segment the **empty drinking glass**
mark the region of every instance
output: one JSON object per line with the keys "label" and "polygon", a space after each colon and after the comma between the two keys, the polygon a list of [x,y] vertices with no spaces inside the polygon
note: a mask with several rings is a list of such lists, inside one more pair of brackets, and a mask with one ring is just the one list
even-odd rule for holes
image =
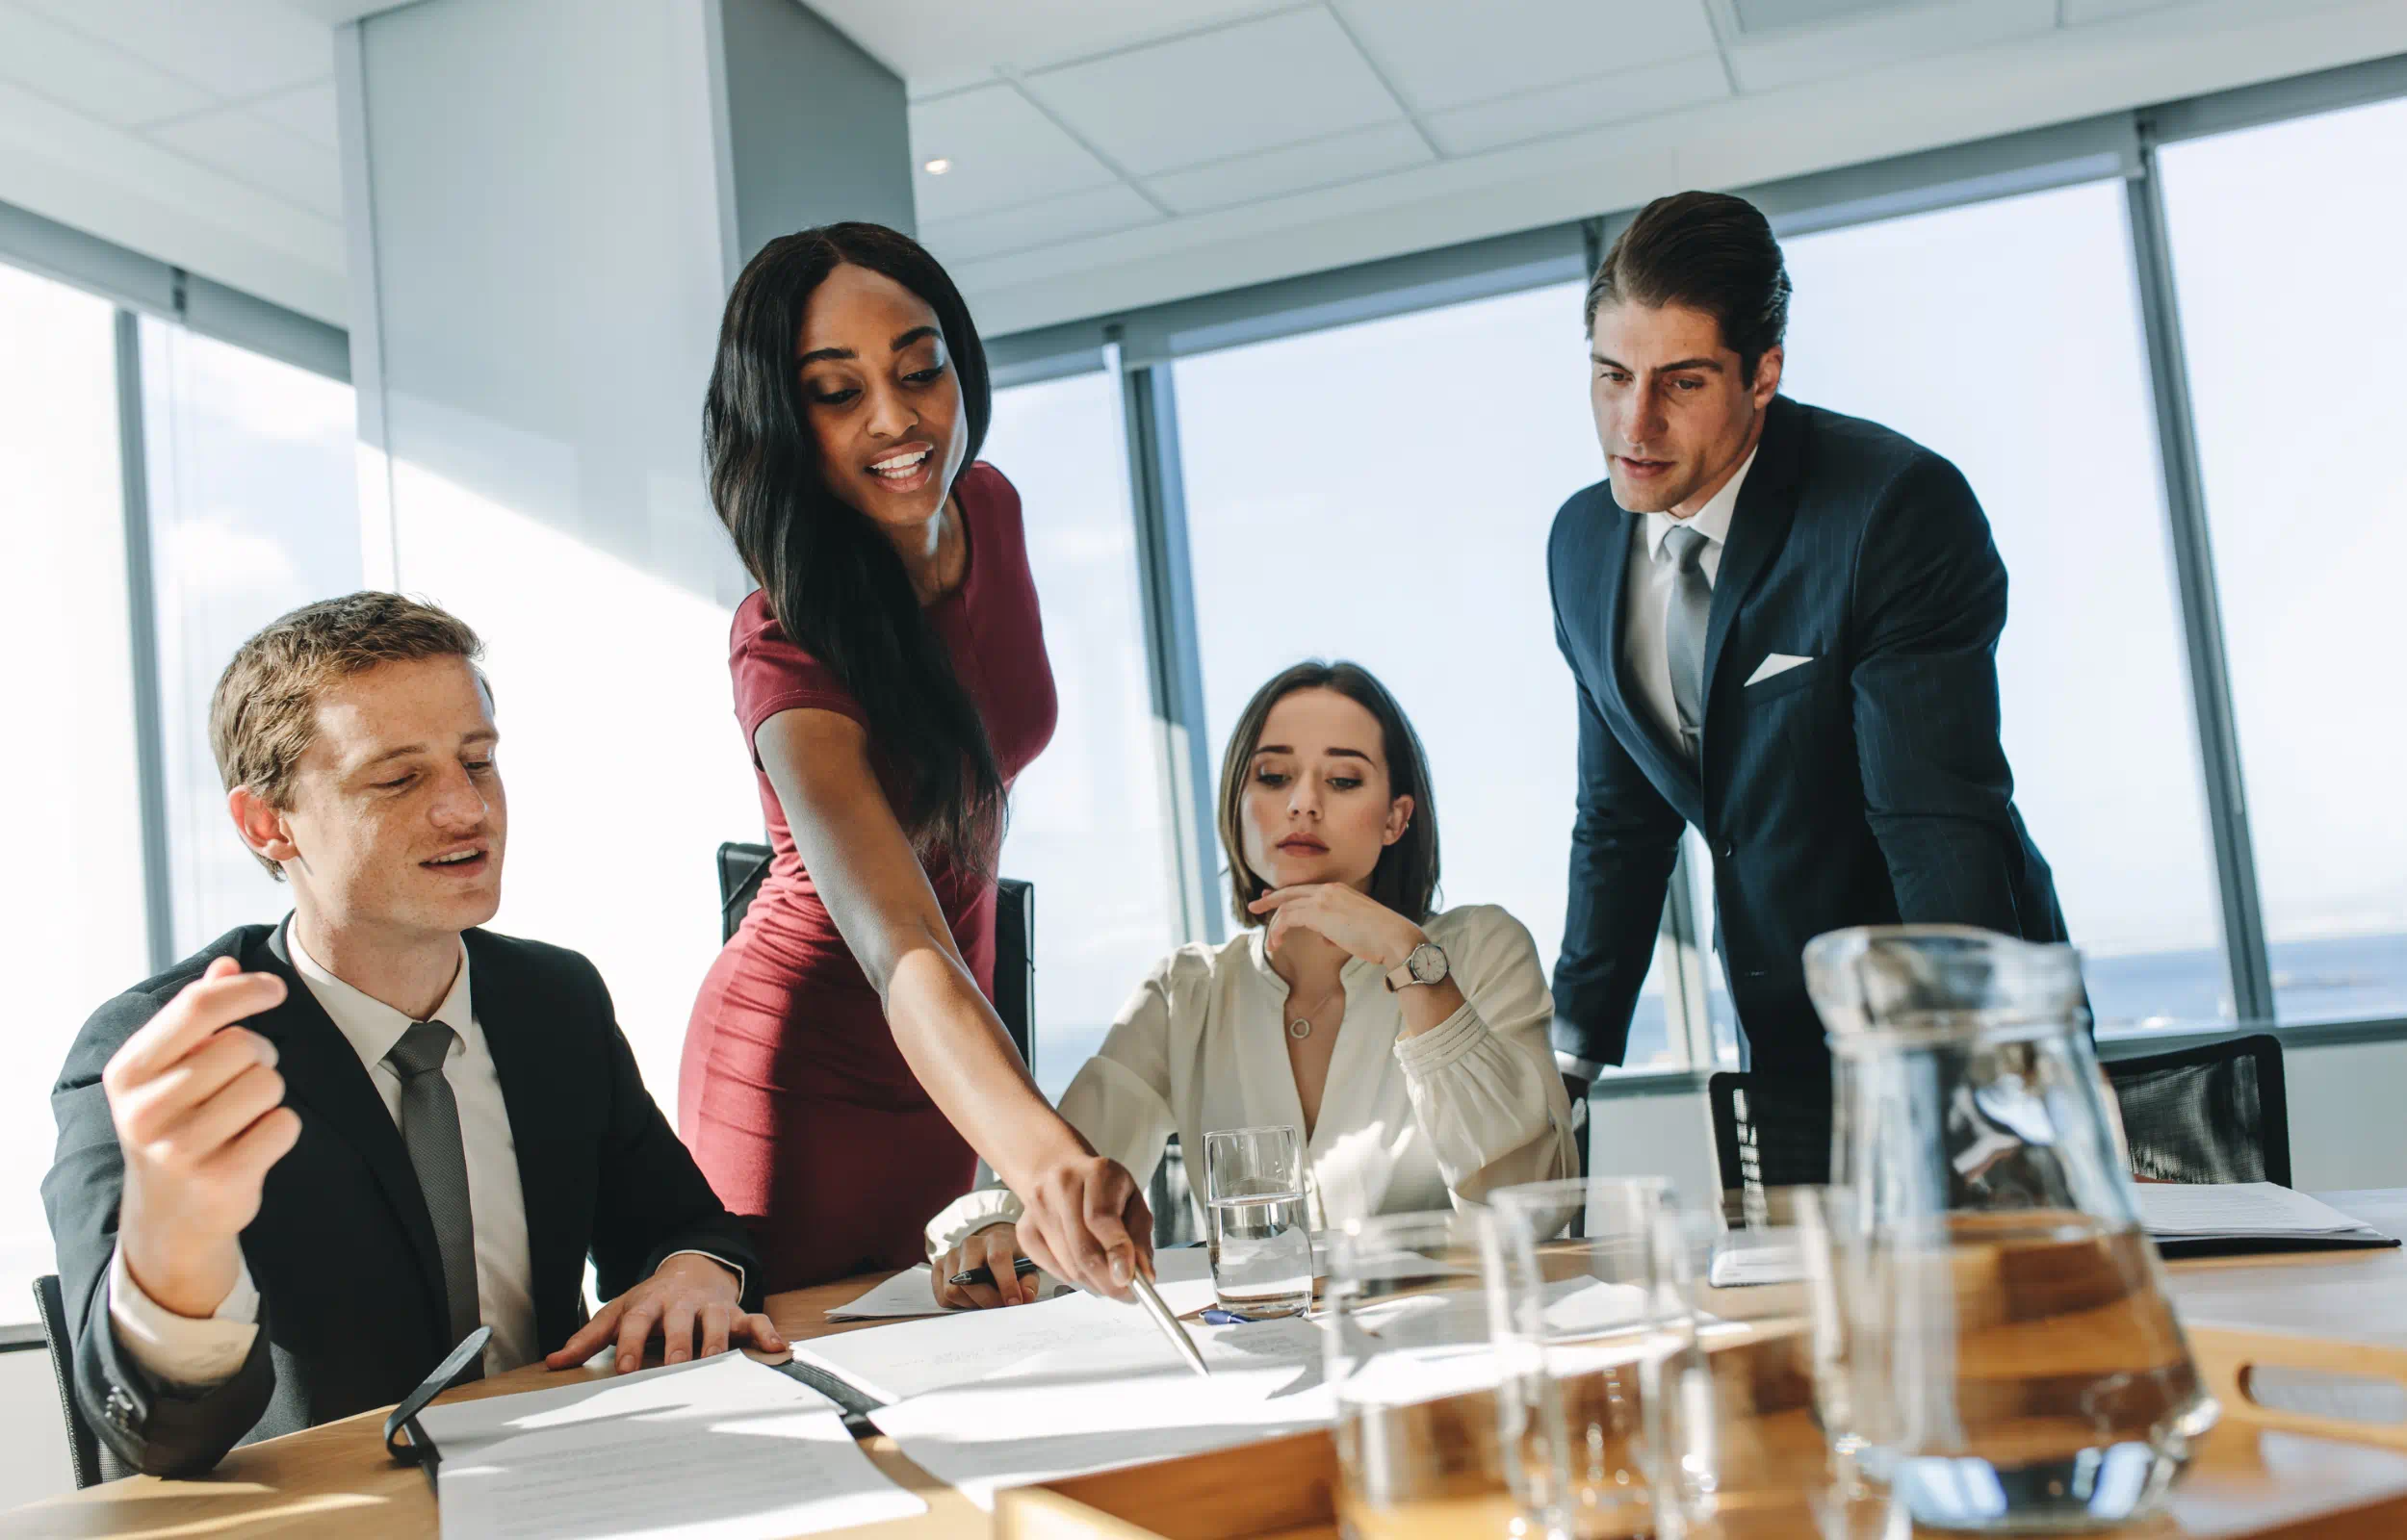
{"label": "empty drinking glass", "polygon": [[1298,1315],[1311,1304],[1313,1269],[1301,1132],[1290,1125],[1208,1131],[1204,1139],[1210,1259],[1216,1296],[1223,1308],[1255,1319]]}
{"label": "empty drinking glass", "polygon": [[[1493,1193],[1488,1254],[1495,1339],[1503,1371],[1500,1414],[1514,1493],[1536,1527],[1565,1540],[1681,1533],[1684,1478],[1676,1465],[1682,1398],[1702,1369],[1689,1309],[1678,1285],[1683,1264],[1672,1190],[1664,1178],[1553,1180]],[[1566,1234],[1583,1217],[1585,1234]]]}
{"label": "empty drinking glass", "polygon": [[1335,1440],[1341,1472],[1336,1505],[1342,1540],[1539,1540],[1545,1530],[1516,1495],[1525,1482],[1507,1463],[1519,1452],[1499,1436],[1498,1359],[1482,1265],[1487,1214],[1436,1212],[1352,1220],[1333,1234],[1325,1306],[1325,1374],[1336,1401]]}

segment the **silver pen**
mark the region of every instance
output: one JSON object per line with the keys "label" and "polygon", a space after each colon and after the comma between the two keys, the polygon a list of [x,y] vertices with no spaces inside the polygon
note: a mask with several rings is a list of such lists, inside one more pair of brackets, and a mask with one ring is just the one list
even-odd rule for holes
{"label": "silver pen", "polygon": [[1139,1303],[1177,1348],[1186,1362],[1199,1375],[1209,1376],[1210,1372],[1202,1354],[1183,1325],[1168,1308],[1150,1280],[1142,1272],[1131,1269],[1130,1286]]}

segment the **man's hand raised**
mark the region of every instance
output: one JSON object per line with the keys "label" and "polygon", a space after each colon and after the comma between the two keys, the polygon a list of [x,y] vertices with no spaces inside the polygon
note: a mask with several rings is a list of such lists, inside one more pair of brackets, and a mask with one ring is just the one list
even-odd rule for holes
{"label": "man's hand raised", "polygon": [[285,984],[272,974],[244,974],[232,958],[220,958],[121,1045],[101,1075],[126,1170],[117,1241],[133,1280],[154,1302],[179,1315],[202,1319],[212,1314],[237,1282],[242,1263],[238,1238],[258,1213],[265,1173],[293,1147],[301,1127],[297,1114],[281,1105],[285,1089],[269,1040],[234,1023],[272,1009],[285,999]]}

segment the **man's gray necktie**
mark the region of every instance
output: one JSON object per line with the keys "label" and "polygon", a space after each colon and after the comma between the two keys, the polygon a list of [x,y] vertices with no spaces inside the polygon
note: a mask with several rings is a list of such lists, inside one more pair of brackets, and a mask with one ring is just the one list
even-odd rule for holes
{"label": "man's gray necktie", "polygon": [[450,1026],[436,1019],[413,1024],[384,1059],[401,1077],[400,1129],[436,1233],[448,1298],[451,1339],[455,1345],[480,1324],[473,1218],[461,1129],[455,1098],[442,1069],[455,1034]]}
{"label": "man's gray necktie", "polygon": [[1670,529],[1665,537],[1664,550],[1674,564],[1673,581],[1667,603],[1665,636],[1671,685],[1678,715],[1683,748],[1692,760],[1697,759],[1704,717],[1703,693],[1704,655],[1713,586],[1700,565],[1708,537],[1685,523]]}

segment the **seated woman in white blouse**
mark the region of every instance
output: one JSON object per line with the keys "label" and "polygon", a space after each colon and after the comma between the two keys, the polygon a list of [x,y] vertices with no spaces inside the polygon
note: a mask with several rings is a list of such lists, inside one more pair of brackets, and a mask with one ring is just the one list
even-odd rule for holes
{"label": "seated woman in white blouse", "polygon": [[[1195,1188],[1202,1196],[1204,1135],[1210,1130],[1288,1123],[1304,1131],[1315,1228],[1371,1215],[1459,1206],[1497,1188],[1575,1173],[1568,1104],[1547,1038],[1552,999],[1531,935],[1503,909],[1477,905],[1431,913],[1439,869],[1438,829],[1421,744],[1390,694],[1354,664],[1308,662],[1286,669],[1258,691],[1235,725],[1222,769],[1217,826],[1229,860],[1233,911],[1248,930],[1220,946],[1185,945],[1158,962],[1062,1097],[1059,1111],[1096,1149],[1148,1182],[1172,1133],[1196,1163]],[[1014,1277],[1020,1199],[996,1187],[960,1197],[927,1225],[937,1298],[951,1306],[1010,1304],[1034,1298],[1035,1279]],[[1000,1284],[952,1287],[949,1276],[984,1266]]]}

